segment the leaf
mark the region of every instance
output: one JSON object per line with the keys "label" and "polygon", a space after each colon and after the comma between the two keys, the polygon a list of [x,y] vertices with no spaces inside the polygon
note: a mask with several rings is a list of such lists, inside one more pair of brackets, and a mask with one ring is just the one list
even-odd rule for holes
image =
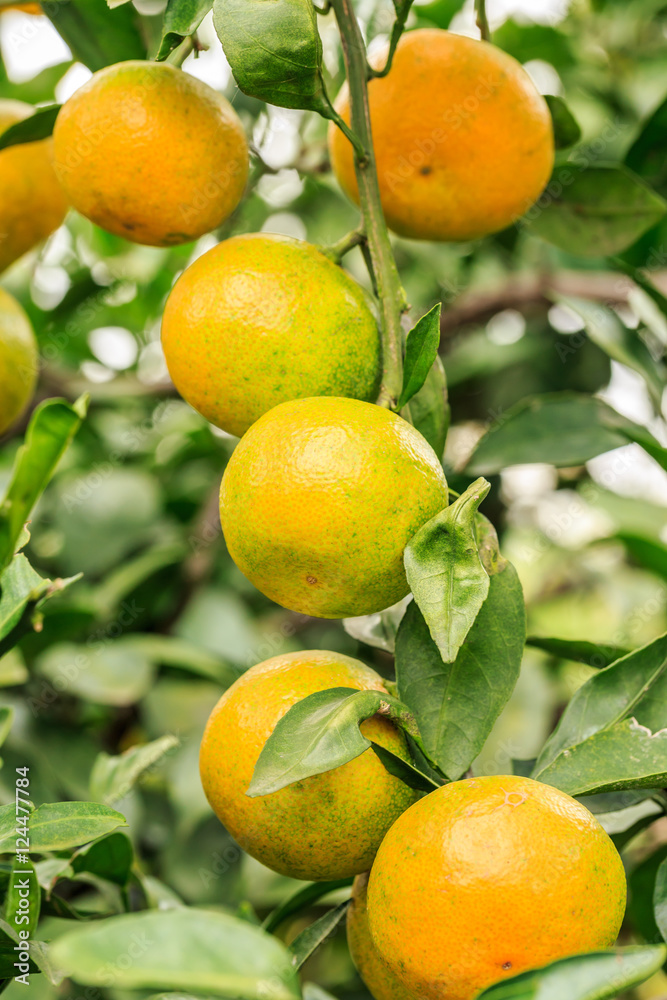
{"label": "leaf", "polygon": [[404,558],[407,578],[413,595],[423,614],[431,635],[445,662],[451,662],[466,637],[489,590],[489,575],[481,560],[476,534],[476,515],[479,505],[489,492],[490,484],[483,479],[478,479],[453,503],[427,522],[411,539],[405,549]]}
{"label": "leaf", "polygon": [[408,597],[387,609],[377,613],[351,618],[343,619],[343,627],[348,634],[359,641],[388,652],[393,652],[395,643],[395,636],[409,599]]}
{"label": "leaf", "polygon": [[354,878],[350,877],[332,881],[313,882],[297,890],[288,897],[282,904],[272,911],[262,924],[262,928],[268,933],[273,933],[285,919],[306,908],[312,903],[322,898],[335,890],[351,887]]}
{"label": "leaf", "polygon": [[[299,1000],[298,980],[287,950],[278,940],[248,922],[223,913],[183,907],[165,911],[150,911],[119,916],[83,925],[59,938],[51,947],[51,958],[76,981],[85,985],[108,986],[109,964],[114,967],[114,990],[137,989],[180,990],[248,1000],[264,1000],[268,995],[277,1000]],[[117,958],[123,955],[132,955],[133,961],[120,964]]]}
{"label": "leaf", "polygon": [[621,541],[624,545],[629,556],[634,562],[667,580],[667,546],[659,540],[628,531],[619,531],[613,537]]}
{"label": "leaf", "polygon": [[40,941],[30,940],[30,957],[40,972],[42,972],[51,985],[59,987],[65,977],[63,971],[53,965],[47,943]]}
{"label": "leaf", "polygon": [[383,715],[400,724],[418,738],[418,733],[412,715],[398,701],[382,691],[352,689],[339,687],[313,693],[294,705],[279,721],[264,746],[255,767],[252,779],[246,794],[253,797],[269,794],[297,781],[339,767],[359,756],[371,747],[371,743],[360,731],[360,723],[382,709]]}
{"label": "leaf", "polygon": [[667,860],[663,860],[660,865],[657,871],[653,896],[654,918],[663,940],[667,940]]}
{"label": "leaf", "polygon": [[549,108],[552,120],[555,148],[560,150],[568,148],[576,144],[581,138],[581,129],[564,100],[560,97],[552,95],[545,95],[545,100]]}
{"label": "leaf", "polygon": [[[29,823],[30,853],[43,853],[75,847],[96,839],[120,826],[124,826],[126,821],[122,815],[104,805],[92,802],[60,802],[41,805],[31,813]],[[0,849],[4,849],[4,844],[0,844]]]}
{"label": "leaf", "polygon": [[298,970],[324,941],[329,937],[345,916],[351,900],[346,900],[336,907],[330,910],[306,928],[291,942],[290,949],[293,954],[293,966]]}
{"label": "leaf", "polygon": [[27,931],[30,940],[35,933],[39,919],[41,903],[41,891],[34,865],[30,861],[20,864],[15,860],[10,874],[5,905],[5,918],[8,924],[18,930]]}
{"label": "leaf", "polygon": [[595,668],[604,668],[627,654],[628,650],[620,647],[597,644],[583,640],[574,640],[546,637],[529,636],[526,640],[527,645],[540,649],[556,657],[582,663]]}
{"label": "leaf", "polygon": [[480,441],[464,473],[470,475],[491,475],[510,465],[547,462],[558,467],[582,465],[595,456],[635,441],[640,444],[665,468],[667,453],[648,431],[619,414],[601,400],[588,395],[564,392],[530,397],[519,402],[502,414]]}
{"label": "leaf", "polygon": [[213,0],[168,0],[163,19],[163,32],[159,50],[155,58],[157,62],[166,59],[170,52],[174,49],[188,36],[194,33],[213,6]]}
{"label": "leaf", "polygon": [[629,872],[628,883],[628,903],[626,912],[629,924],[638,935],[646,941],[658,942],[660,938],[660,932],[655,919],[654,900],[654,895],[657,876],[660,866],[667,857],[667,846],[663,845],[645,858]]}
{"label": "leaf", "polygon": [[122,61],[147,58],[147,51],[140,32],[140,18],[130,2],[111,11],[105,0],[51,0],[43,6],[43,11],[71,50],[73,57],[94,72],[106,66]]}
{"label": "leaf", "polygon": [[442,460],[450,421],[450,407],[448,402],[447,381],[443,364],[438,355],[426,379],[424,384],[410,402],[410,414],[414,425],[431,446],[440,460]]}
{"label": "leaf", "polygon": [[410,762],[398,756],[384,747],[371,741],[371,748],[378,757],[385,768],[389,773],[398,778],[410,787],[420,791],[430,792],[440,787],[442,783],[434,780],[417,768]]}
{"label": "leaf", "polygon": [[[15,851],[16,831],[17,824],[16,820],[17,814],[17,807],[14,801],[10,803],[0,806],[0,853],[7,853]],[[22,799],[21,802],[30,810],[32,807],[30,803]]]}
{"label": "leaf", "polygon": [[667,202],[626,167],[610,165],[591,166],[583,169],[568,163],[557,168],[542,197],[522,220],[532,234],[538,236],[559,248],[582,257],[602,257],[620,253],[633,244],[639,237],[662,219],[667,212]]}
{"label": "leaf", "polygon": [[14,717],[14,706],[2,706],[0,709],[0,746],[3,744],[10,732]]}
{"label": "leaf", "polygon": [[667,700],[667,634],[628,654],[591,678],[578,689],[568,704],[555,730],[546,743],[537,761],[534,776],[538,776],[561,755],[571,756],[574,748],[593,735],[611,727],[631,716],[643,725],[659,729],[664,723],[664,705]]}
{"label": "leaf", "polygon": [[415,713],[426,751],[452,781],[460,778],[480,752],[497,718],[512,692],[519,674],[525,635],[525,611],[521,586],[512,563],[504,561],[501,568],[490,576],[489,593],[453,663],[444,662],[432,640],[420,609],[415,602],[409,606],[398,632],[396,646],[396,669],[400,698]]}
{"label": "leaf", "polygon": [[483,991],[477,1000],[564,1000],[609,1000],[628,989],[645,981],[658,970],[667,956],[667,948],[661,946],[630,947],[573,956],[561,959],[541,969],[530,971],[500,982]]}
{"label": "leaf", "polygon": [[11,480],[4,498],[0,505],[0,571],[8,565],[14,554],[17,541],[34,505],[48,483],[59,461],[79,427],[86,413],[88,398],[82,397],[72,405],[63,400],[53,399],[46,400],[35,409],[28,427],[24,445],[18,450]]}
{"label": "leaf", "polygon": [[59,693],[64,691],[93,703],[120,706],[133,704],[142,698],[151,688],[155,675],[154,667],[144,654],[134,647],[130,639],[119,638],[113,642],[94,642],[86,644],[58,643],[48,648],[36,661],[37,670]]}
{"label": "leaf", "polygon": [[280,107],[314,110],[329,118],[332,112],[322,80],[322,46],[318,31],[315,11],[311,0],[213,0],[214,24],[238,87],[247,95]]}
{"label": "leaf", "polygon": [[134,859],[134,853],[131,841],[124,833],[119,831],[110,834],[81,849],[72,859],[71,865],[74,873],[88,872],[122,887],[128,883]]}
{"label": "leaf", "polygon": [[179,745],[179,741],[174,735],[166,735],[147,744],[133,747],[116,756],[111,756],[103,752],[99,754],[93,766],[90,779],[90,795],[94,800],[112,804],[125,797],[144,771],[156,764]]}
{"label": "leaf", "polygon": [[406,341],[402,389],[396,407],[401,409],[421,390],[436,359],[440,341],[440,325],[441,305],[439,301],[430,311],[420,318],[408,333]]}
{"label": "leaf", "polygon": [[551,297],[557,302],[570,308],[583,320],[588,337],[595,343],[612,359],[634,370],[644,378],[654,403],[659,411],[667,376],[664,365],[654,360],[647,347],[639,337],[636,332],[625,327],[612,309],[601,303],[595,303],[571,296],[555,295]]}
{"label": "leaf", "polygon": [[35,613],[52,597],[60,594],[68,587],[79,579],[81,575],[64,580],[58,579],[54,581],[40,577],[31,566],[25,556],[18,554],[0,575],[0,657],[2,657],[18,643],[25,633],[34,628],[39,616]]}
{"label": "leaf", "polygon": [[662,195],[667,197],[667,97],[644,122],[639,134],[627,152],[625,159],[626,165],[644,179]]}
{"label": "leaf", "polygon": [[56,119],[61,105],[54,104],[47,107],[40,108],[28,117],[10,126],[0,135],[0,150],[7,148],[14,145],[28,143],[46,138],[52,134]]}

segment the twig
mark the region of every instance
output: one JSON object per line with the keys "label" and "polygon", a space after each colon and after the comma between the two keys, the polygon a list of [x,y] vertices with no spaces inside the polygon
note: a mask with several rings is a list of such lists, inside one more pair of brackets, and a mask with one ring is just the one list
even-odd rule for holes
{"label": "twig", "polygon": [[320,247],[322,253],[329,257],[334,263],[339,264],[345,254],[355,247],[366,243],[366,236],[363,227],[360,227],[351,231],[334,243],[329,245],[324,245]]}
{"label": "twig", "polygon": [[489,24],[486,12],[486,5],[485,0],[475,0],[476,23],[478,28],[479,28],[482,40],[486,41],[490,41],[490,33]]}
{"label": "twig", "polygon": [[379,70],[375,70],[370,64],[367,69],[367,75],[369,79],[385,77],[391,70],[396,49],[405,28],[406,23],[412,4],[412,0],[403,0],[403,3],[397,5],[396,12],[396,17],[392,29],[390,38],[388,54],[384,66]]}

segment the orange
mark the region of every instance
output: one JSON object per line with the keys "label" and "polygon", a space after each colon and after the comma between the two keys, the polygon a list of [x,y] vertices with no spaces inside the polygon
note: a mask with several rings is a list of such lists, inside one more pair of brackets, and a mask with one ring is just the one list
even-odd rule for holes
{"label": "orange", "polygon": [[26,2],[22,3],[18,3],[10,4],[0,8],[0,13],[4,13],[5,11],[12,10],[19,11],[27,14],[38,15],[43,14],[42,8],[38,2]]}
{"label": "orange", "polygon": [[367,898],[368,872],[355,877],[352,889],[351,902],[347,911],[347,939],[351,957],[362,980],[375,1000],[420,1000],[417,996],[409,991],[403,984],[389,969],[378,953],[371,937],[367,913]]}
{"label": "orange", "polygon": [[404,597],[409,590],[403,563],[404,546],[420,527],[448,504],[446,476],[433,450],[415,428],[396,414],[372,404],[338,397],[317,397],[283,403],[262,416],[244,435],[230,459],[221,484],[220,501],[221,522],[229,552],[239,568],[260,591],[286,608],[309,615],[330,618],[352,617],[380,611]]}
{"label": "orange", "polygon": [[172,65],[137,60],[120,63],[100,70],[69,99],[59,113],[54,130],[55,170],[75,209],[109,232],[140,243],[162,247],[191,241],[220,225],[236,208],[243,193],[248,173],[248,149],[241,122],[228,101],[212,88]]}
{"label": "orange", "polygon": [[167,302],[162,325],[162,342],[171,377],[182,396],[211,422],[238,437],[267,410],[282,402],[303,396],[334,395],[373,400],[377,397],[381,372],[381,351],[377,325],[360,287],[316,248],[308,243],[257,233],[225,240],[197,259],[179,278]]}
{"label": "orange", "polygon": [[607,948],[615,942],[624,915],[626,886],[622,862],[610,839],[586,807],[559,790],[527,778],[496,776],[457,781],[429,794],[400,817],[383,842],[371,872],[368,890],[368,915],[372,937],[382,958],[410,991],[425,1000],[470,1000],[492,983],[572,954]]}
{"label": "orange", "polygon": [[[370,80],[369,97],[373,134],[382,203],[389,227],[402,236],[420,239],[451,241],[473,239],[503,229],[523,214],[539,196],[549,179],[554,159],[553,131],[548,106],[519,62],[491,44],[438,29],[420,29],[405,33],[398,46],[392,69],[387,77]],[[352,148],[339,129],[332,125],[329,132],[332,164],[341,186],[354,200],[358,200]],[[344,86],[335,105],[339,113],[349,122],[349,94]],[[383,65],[387,52],[381,52],[372,61],[375,68]]]}
{"label": "orange", "polygon": [[[53,146],[51,139],[16,145],[0,150],[0,272],[43,240],[62,224],[67,210],[67,204],[53,169]],[[29,105],[16,100],[0,99],[0,134],[12,125],[30,116],[34,109]]]}
{"label": "orange", "polygon": [[[324,880],[346,877],[368,868],[388,827],[416,799],[416,793],[386,771],[372,749],[339,768],[301,780],[272,794],[251,798],[245,794],[262,747],[281,717],[297,702],[315,692],[335,687],[386,692],[382,678],[362,663],[341,654],[317,650],[279,655],[251,668],[226,691],[210,717],[201,743],[200,770],[204,790],[217,816],[245,851],[279,873],[301,879]],[[386,719],[375,715],[361,724],[362,733],[369,739],[406,758],[407,749],[403,735]]]}
{"label": "orange", "polygon": [[32,397],[37,379],[38,365],[38,349],[34,333],[28,317],[17,301],[5,290],[0,288],[0,434],[7,430],[21,414]]}

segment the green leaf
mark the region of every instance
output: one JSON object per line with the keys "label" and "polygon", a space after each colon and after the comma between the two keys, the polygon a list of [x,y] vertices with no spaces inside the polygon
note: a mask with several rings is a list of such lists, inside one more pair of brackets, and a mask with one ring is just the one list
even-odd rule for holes
{"label": "green leaf", "polygon": [[56,987],[60,986],[65,976],[63,972],[52,963],[48,945],[42,941],[32,940],[30,943],[30,955],[37,968],[42,972],[50,984]]}
{"label": "green leaf", "polygon": [[437,356],[440,340],[440,325],[441,305],[439,301],[430,311],[420,318],[408,333],[406,341],[402,389],[397,404],[398,409],[404,407],[423,387]]}
{"label": "green leaf", "polygon": [[410,734],[419,738],[412,715],[400,702],[383,692],[374,690],[356,690],[339,687],[313,693],[294,705],[279,721],[264,746],[256,765],[251,782],[246,794],[253,797],[269,794],[297,781],[341,766],[359,756],[371,747],[371,743],[360,731],[360,723],[382,709],[383,715],[402,725]]}
{"label": "green leaf", "polygon": [[571,758],[574,750],[594,734],[610,728],[631,716],[639,723],[652,729],[661,729],[664,723],[664,706],[667,701],[667,634],[626,655],[591,678],[578,689],[568,704],[555,730],[543,748],[537,760],[534,776],[541,776],[545,769],[560,757]]}
{"label": "green leaf", "polygon": [[434,780],[428,775],[418,769],[415,765],[376,743],[371,741],[371,748],[378,757],[385,768],[389,773],[398,778],[410,787],[419,791],[430,792],[440,787],[443,782]]}
{"label": "green leaf", "polygon": [[[278,940],[248,922],[221,912],[212,912],[185,907],[162,912],[151,911],[120,916],[82,926],[58,939],[51,947],[52,958],[76,981],[85,985],[108,986],[109,962],[114,968],[114,990],[148,989],[193,991],[246,1000],[264,1000],[268,995],[277,1000],[298,1000],[300,994],[297,977],[288,951]],[[130,963],[117,963],[120,955],[131,955],[133,959]]]}
{"label": "green leaf", "polygon": [[79,579],[81,575],[64,580],[58,579],[54,581],[40,577],[30,565],[25,556],[18,554],[0,575],[0,657],[2,657],[18,643],[23,636],[35,626],[39,617],[36,613],[50,597],[61,594],[64,590]]}
{"label": "green leaf", "polygon": [[[125,824],[125,818],[119,813],[104,805],[92,802],[59,802],[41,805],[31,813],[29,823],[30,849],[32,853],[43,853],[75,847],[96,839]],[[2,843],[0,849],[4,849],[6,844]]]}
{"label": "green leaf", "polygon": [[351,900],[346,900],[323,915],[306,928],[291,942],[290,949],[293,954],[293,964],[296,969],[300,969],[307,960],[324,941],[329,937],[345,916]]}
{"label": "green leaf", "polygon": [[81,849],[72,859],[71,865],[74,873],[88,872],[120,886],[126,886],[131,873],[134,857],[134,853],[131,841],[127,835],[119,831],[110,834]]}
{"label": "green leaf", "polygon": [[667,940],[667,860],[663,860],[658,868],[656,876],[653,898],[654,918],[663,940]]}
{"label": "green leaf", "polygon": [[238,86],[247,95],[281,107],[313,110],[328,118],[332,113],[322,79],[322,47],[312,0],[213,0],[214,24]]}
{"label": "green leaf", "polygon": [[609,1000],[628,989],[645,981],[659,969],[667,956],[667,949],[663,946],[646,946],[609,950],[574,956],[559,960],[543,968],[523,973],[510,979],[506,979],[482,992],[477,1000],[562,1000],[566,997],[570,1000]]}
{"label": "green leaf", "polygon": [[34,865],[30,861],[20,864],[15,860],[10,874],[5,905],[5,918],[8,924],[18,930],[28,931],[29,939],[32,939],[39,920],[41,901],[41,891]]}
{"label": "green leaf", "polygon": [[514,567],[504,560],[490,578],[488,595],[454,661],[444,662],[430,635],[421,611],[415,602],[409,606],[398,633],[396,644],[396,669],[400,698],[415,713],[426,751],[452,781],[460,778],[480,752],[494,723],[512,692],[519,674],[525,635],[525,611],[521,586]]}
{"label": "green leaf", "polygon": [[568,163],[557,168],[542,197],[522,220],[531,233],[564,250],[582,257],[600,257],[618,254],[626,249],[667,214],[667,202],[626,167],[609,165],[592,166],[582,169]]}
{"label": "green leaf", "polygon": [[596,397],[568,392],[526,398],[509,408],[490,428],[478,444],[465,471],[468,475],[492,475],[511,465],[547,462],[558,467],[580,466],[597,455],[625,445],[632,441],[639,443],[663,468],[667,467],[667,452],[648,431],[623,417]]}
{"label": "green leaf", "polygon": [[594,303],[584,299],[567,296],[554,295],[553,300],[568,307],[583,319],[587,336],[595,343],[612,359],[634,370],[644,378],[656,408],[660,409],[663,391],[667,380],[667,372],[663,364],[655,360],[647,347],[639,337],[636,331],[626,328],[612,309],[601,303]]}
{"label": "green leaf", "polygon": [[0,136],[0,150],[7,148],[14,145],[28,143],[46,138],[52,134],[56,119],[61,105],[54,104],[47,107],[40,108],[32,115],[10,126]]}
{"label": "green leaf", "polygon": [[332,881],[313,882],[297,890],[285,900],[282,904],[272,911],[262,924],[263,929],[268,933],[273,933],[284,920],[332,892],[344,888],[351,887],[353,881],[351,877]]}
{"label": "green leaf", "polygon": [[179,740],[174,735],[168,735],[141,746],[135,746],[116,756],[111,756],[103,752],[99,754],[93,766],[90,779],[90,794],[93,799],[110,805],[125,797],[145,770],[153,766],[179,745]]}
{"label": "green leaf", "polygon": [[129,3],[111,11],[105,0],[50,0],[43,5],[43,10],[70,49],[75,59],[94,71],[121,61],[147,58],[147,51],[141,35],[139,14]]}
{"label": "green leaf", "polygon": [[634,532],[626,531],[619,531],[613,537],[621,541],[624,545],[629,556],[634,562],[667,580],[667,545],[657,539],[644,536]]}
{"label": "green leaf", "polygon": [[545,95],[545,100],[549,108],[552,120],[555,148],[560,150],[568,148],[576,144],[581,138],[581,129],[564,100],[560,97],[552,95]]}
{"label": "green leaf", "polygon": [[346,632],[358,641],[389,652],[394,651],[396,633],[407,605],[407,598],[380,612],[352,618],[343,619],[343,626]]}
{"label": "green leaf", "polygon": [[[17,827],[17,806],[15,802],[11,802],[0,807],[0,853],[7,853],[15,851],[15,843],[17,835],[16,829]],[[22,798],[19,803],[29,810],[32,810],[32,805]],[[21,811],[20,816],[27,815]]]}
{"label": "green leaf", "polygon": [[58,643],[48,648],[36,661],[36,668],[40,675],[47,678],[56,690],[64,691],[93,703],[121,706],[133,704],[147,694],[153,683],[155,672],[153,665],[139,649],[135,648],[130,639],[119,638],[113,642],[95,642],[88,644]]}
{"label": "green leaf", "polygon": [[626,154],[625,161],[626,165],[644,179],[662,195],[667,197],[667,97],[644,122],[642,129]]}
{"label": "green leaf", "polygon": [[447,380],[443,363],[438,355],[423,385],[410,402],[410,414],[414,425],[431,446],[440,460],[442,460],[450,421],[450,407],[448,401]]}
{"label": "green leaf", "polygon": [[479,505],[489,492],[490,484],[483,479],[478,479],[453,503],[427,522],[413,537],[405,548],[404,557],[407,579],[414,597],[424,616],[431,635],[445,662],[453,661],[489,591],[489,575],[481,559],[476,532],[476,516]]}
{"label": "green leaf", "polygon": [[0,746],[3,744],[10,732],[14,717],[14,706],[2,706],[0,709]]}
{"label": "green leaf", "polygon": [[168,0],[167,6],[164,13],[162,37],[159,50],[155,57],[156,61],[162,61],[187,37],[194,33],[213,6],[213,0]]}
{"label": "green leaf", "polygon": [[79,427],[87,409],[87,397],[83,397],[72,405],[63,400],[54,399],[46,400],[35,409],[29,424],[24,445],[17,452],[12,478],[4,498],[0,505],[0,570],[7,566],[13,557],[17,540],[37,500],[48,483],[59,461]]}
{"label": "green leaf", "polygon": [[526,640],[527,645],[540,649],[556,657],[583,663],[595,668],[604,668],[627,654],[628,650],[623,648],[609,645],[596,644],[585,640],[574,640],[546,637],[529,636]]}

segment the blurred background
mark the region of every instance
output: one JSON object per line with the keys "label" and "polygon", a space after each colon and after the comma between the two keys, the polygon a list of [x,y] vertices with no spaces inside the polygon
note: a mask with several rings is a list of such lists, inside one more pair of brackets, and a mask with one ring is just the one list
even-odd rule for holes
{"label": "blurred background", "polygon": [[[223,231],[181,248],[157,249],[133,245],[101,231],[73,212],[42,249],[17,262],[0,280],[31,316],[40,343],[42,367],[37,399],[91,392],[92,410],[33,517],[29,554],[37,568],[53,578],[83,572],[83,579],[46,607],[44,628],[0,660],[1,701],[17,711],[0,778],[1,801],[13,799],[13,768],[29,764],[35,802],[87,797],[91,766],[100,750],[111,754],[170,733],[180,741],[116,807],[127,816],[146,886],[165,904],[217,904],[264,916],[291,886],[241,853],[213,817],[196,778],[199,741],[205,720],[226,685],[250,665],[287,650],[326,648],[360,657],[390,676],[392,657],[331,622],[291,614],[261,596],[233,566],[220,535],[216,502],[219,480],[236,441],[211,426],[177,397],[167,377],[159,340],[163,303],[178,273],[220,238],[248,231],[277,232],[316,242],[332,242],[355,225],[357,216],[328,171],[325,124],[313,115],[266,107],[238,92],[208,17],[198,34],[206,49],[183,68],[227,94],[263,159],[255,162],[255,186]],[[558,299],[572,295],[595,301],[611,322],[638,331],[659,360],[667,334],[642,292],[606,263],[563,253],[516,227],[476,244],[439,245],[395,239],[396,255],[415,318],[438,300],[444,302],[442,348],[453,418],[444,459],[454,489],[468,485],[461,472],[481,433],[524,396],[566,389],[597,394],[667,443],[665,424],[641,377],[596,346],[578,312]],[[638,447],[631,444],[576,468],[558,470],[547,464],[511,467],[495,478],[484,510],[500,530],[502,550],[517,566],[528,605],[529,633],[635,647],[665,631],[667,599],[667,475]],[[564,96],[583,132],[578,162],[622,161],[643,120],[664,100],[667,5],[663,0],[489,0],[494,41],[522,62],[543,93]],[[594,670],[528,647],[519,684],[475,767],[479,774],[507,773],[514,759],[534,757],[567,700]],[[89,78],[46,18],[9,10],[0,15],[0,95],[35,103],[62,102]],[[650,911],[651,877],[667,853],[667,819],[631,842],[627,857],[633,895],[623,941],[658,939]],[[341,931],[310,960],[306,978],[339,998],[368,997],[353,969]],[[476,36],[471,2],[434,0],[415,4],[410,25],[434,25]],[[623,256],[667,291],[667,224],[661,224]],[[58,889],[81,912],[121,905],[110,887],[74,881]],[[394,9],[384,0],[359,0],[358,10],[373,45],[385,38]],[[320,23],[332,93],[342,80],[337,33],[329,16]],[[164,0],[135,0],[152,55],[159,39]],[[0,487],[7,482],[26,421],[0,449]],[[667,978],[661,973],[632,994],[637,998],[667,997]],[[37,975],[31,977],[30,1000],[47,1000],[63,994]],[[289,941],[318,910],[284,923],[281,932]],[[344,262],[360,283],[368,280],[356,250]],[[86,999],[122,997],[121,991],[79,990]],[[4,995],[17,1000],[26,988],[12,983]]]}

